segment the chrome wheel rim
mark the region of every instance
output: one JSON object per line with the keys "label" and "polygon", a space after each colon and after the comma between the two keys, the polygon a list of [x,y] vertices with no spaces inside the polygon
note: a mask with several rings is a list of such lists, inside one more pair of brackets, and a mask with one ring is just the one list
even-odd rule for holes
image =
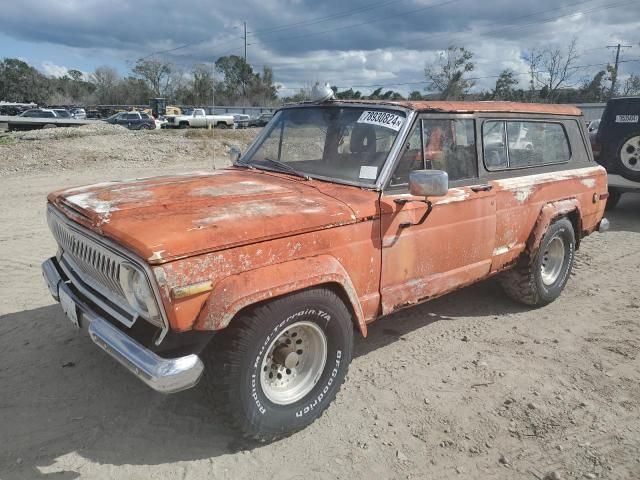
{"label": "chrome wheel rim", "polygon": [[560,237],[556,236],[550,241],[542,255],[541,272],[542,280],[545,285],[552,285],[558,278],[561,272],[564,263],[565,251],[565,247],[564,243]]}
{"label": "chrome wheel rim", "polygon": [[288,405],[296,402],[309,393],[317,383],[325,367],[327,355],[327,342],[326,335],[319,326],[314,323],[303,321],[291,325],[284,330],[271,342],[263,359],[260,375],[261,388],[265,395],[271,402],[281,405]]}
{"label": "chrome wheel rim", "polygon": [[622,164],[627,168],[634,171],[640,171],[640,136],[636,136],[627,140],[623,145],[621,149],[620,155]]}

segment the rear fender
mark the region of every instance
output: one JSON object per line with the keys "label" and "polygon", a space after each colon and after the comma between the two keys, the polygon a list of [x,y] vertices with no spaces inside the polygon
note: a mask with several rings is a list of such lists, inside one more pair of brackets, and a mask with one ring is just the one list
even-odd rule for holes
{"label": "rear fender", "polygon": [[361,306],[354,287],[345,269],[333,256],[321,255],[314,257],[300,259],[247,271],[227,277],[214,286],[193,327],[200,330],[217,330],[225,328],[242,308],[267,300],[315,286],[338,283],[350,303],[347,307],[354,313],[355,320],[361,333],[366,337],[367,329]]}
{"label": "rear fender", "polygon": [[527,251],[530,258],[533,258],[539,247],[543,237],[551,223],[556,219],[563,216],[567,216],[572,221],[574,228],[576,241],[578,244],[581,234],[581,211],[579,201],[574,198],[562,200],[545,204],[541,210],[532,232],[527,242]]}

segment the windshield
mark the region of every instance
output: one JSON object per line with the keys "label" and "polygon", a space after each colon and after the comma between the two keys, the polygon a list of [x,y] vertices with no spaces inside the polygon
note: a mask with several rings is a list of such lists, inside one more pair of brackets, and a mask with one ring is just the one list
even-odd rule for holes
{"label": "windshield", "polygon": [[356,107],[316,106],[293,108],[279,111],[267,127],[267,131],[241,161],[239,165],[248,164],[256,167],[357,184],[374,184],[406,119],[404,112],[380,108],[373,106],[366,108]]}

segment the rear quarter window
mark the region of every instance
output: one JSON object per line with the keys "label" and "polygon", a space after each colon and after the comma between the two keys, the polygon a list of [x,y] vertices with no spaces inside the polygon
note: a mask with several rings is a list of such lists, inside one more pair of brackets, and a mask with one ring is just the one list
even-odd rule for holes
{"label": "rear quarter window", "polygon": [[568,136],[563,124],[556,122],[521,120],[490,120],[484,122],[482,131],[483,137],[484,163],[487,169],[491,171],[523,168],[569,162],[572,154]]}

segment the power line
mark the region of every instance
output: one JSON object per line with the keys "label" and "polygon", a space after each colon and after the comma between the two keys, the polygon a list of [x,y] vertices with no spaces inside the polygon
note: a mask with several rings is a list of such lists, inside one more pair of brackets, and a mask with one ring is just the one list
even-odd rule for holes
{"label": "power line", "polygon": [[390,4],[399,3],[405,0],[394,0],[388,1],[388,0],[372,4],[366,7],[362,7],[323,17],[319,17],[315,19],[282,25],[271,28],[249,32],[251,34],[268,33],[281,31],[286,29],[295,28],[301,26],[308,26],[339,18],[350,16],[356,13],[360,13],[382,7]]}
{"label": "power line", "polygon": [[455,3],[463,0],[448,0],[443,2],[429,5],[416,9],[391,15],[387,15],[383,17],[378,17],[368,21],[334,28],[318,32],[314,32],[284,37],[279,37],[274,40],[278,41],[287,41],[298,38],[307,38],[311,36],[320,35],[346,29],[355,28],[390,19],[422,12],[431,9]]}
{"label": "power line", "polygon": [[[385,83],[371,84],[352,84],[348,86],[337,86],[335,87],[341,89],[356,88],[367,88],[400,86],[419,85],[428,83],[427,79],[422,81],[408,82]],[[599,66],[605,66],[610,64],[608,63],[596,63],[569,67],[569,69],[574,70]],[[495,78],[499,78],[502,74],[497,74],[495,75],[490,75],[471,77],[467,78],[467,80],[479,80]],[[618,63],[640,62],[640,58],[637,59],[621,60]],[[282,90],[299,90],[301,87],[281,87]],[[521,76],[529,75],[529,72],[513,72],[514,75]],[[541,71],[541,73],[548,73],[548,71]]]}
{"label": "power line", "polygon": [[[637,0],[626,0],[622,2],[615,2],[611,4],[595,7],[589,10],[579,11],[539,20],[523,24],[516,23],[497,29],[478,32],[461,32],[457,35],[446,32],[422,36],[421,40],[443,37],[449,38],[464,35],[475,34],[473,35],[494,33],[514,28],[525,28],[534,25],[551,22],[565,17],[591,13],[604,9],[614,8],[614,7],[630,3],[635,3]],[[319,32],[312,32],[304,35],[300,35],[277,38],[275,41],[288,41],[297,38],[323,34],[349,28],[353,28],[385,20],[389,18],[415,13],[426,9],[444,5],[453,2],[444,2],[440,4],[435,4],[415,10],[381,18],[377,18],[366,22],[336,28]],[[546,9],[539,11],[516,17],[506,20],[511,22],[574,6],[593,2],[594,0],[581,0],[574,3],[550,9]],[[504,25],[504,22],[495,22],[486,26],[499,25]],[[272,62],[271,65],[277,65],[277,63]],[[376,57],[371,55],[368,58]],[[383,51],[380,55],[384,55]]]}
{"label": "power line", "polygon": [[[334,19],[348,16],[395,3],[399,3],[405,0],[387,0],[364,7],[362,7],[323,17],[318,17],[314,19],[287,24],[282,25],[268,29],[259,30],[254,32],[246,32],[246,22],[244,22],[245,34],[238,38],[244,38],[245,42],[247,34],[277,32],[291,28],[304,25],[311,25],[320,23]],[[210,37],[181,45],[170,49],[153,52],[139,59],[142,60],[156,55],[170,53],[186,48],[206,42]],[[215,47],[220,47],[234,42],[229,41],[213,45]]]}

